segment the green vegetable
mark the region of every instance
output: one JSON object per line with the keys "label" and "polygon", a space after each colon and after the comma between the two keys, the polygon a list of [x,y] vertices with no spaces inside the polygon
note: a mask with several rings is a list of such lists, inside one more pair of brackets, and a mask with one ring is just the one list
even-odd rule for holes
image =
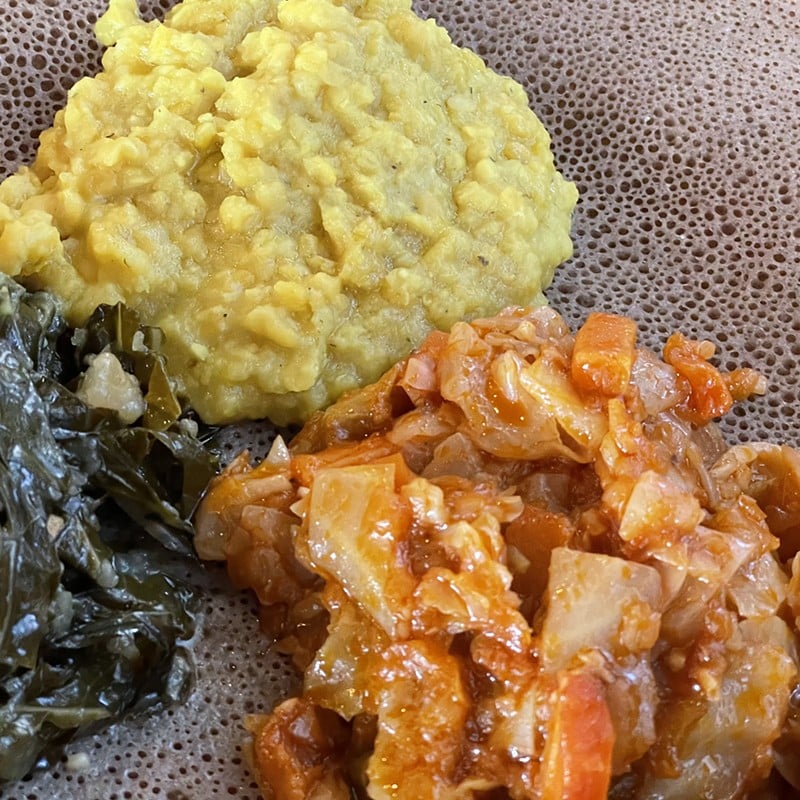
{"label": "green vegetable", "polygon": [[119,358],[126,370],[136,376],[145,390],[146,410],[143,423],[147,428],[162,430],[169,428],[181,415],[181,406],[168,377],[165,358],[160,352],[164,334],[160,329],[142,325],[134,311],[119,303],[114,306],[101,306],[97,308],[84,329],[77,330],[71,339],[76,347],[75,353],[77,368],[81,368],[86,355],[108,349]]}
{"label": "green vegetable", "polygon": [[[29,292],[0,275],[0,780],[17,779],[54,756],[67,739],[131,712],[154,708],[185,698],[191,686],[192,670],[185,644],[194,631],[193,593],[169,574],[174,553],[191,554],[191,512],[217,465],[202,445],[177,422],[181,410],[158,350],[158,331],[140,326],[132,313],[121,307],[99,309],[85,330],[69,331],[50,294]],[[86,355],[108,347],[140,381],[149,405],[141,427],[124,427],[113,411],[90,408],[64,385],[73,385]],[[107,516],[99,506],[109,497],[134,521],[110,527],[101,526],[98,515]]]}

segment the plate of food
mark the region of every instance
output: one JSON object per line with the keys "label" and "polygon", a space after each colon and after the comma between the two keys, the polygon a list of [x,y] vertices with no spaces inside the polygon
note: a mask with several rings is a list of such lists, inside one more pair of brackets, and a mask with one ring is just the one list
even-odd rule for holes
{"label": "plate of food", "polygon": [[797,742],[800,480],[796,411],[798,353],[797,17],[791,4],[700,6],[672,3],[537,4],[358,0],[188,0],[169,2],[35,0],[3,9],[3,168],[0,186],[0,368],[3,372],[0,604],[0,797],[497,798],[783,797],[800,790]]}

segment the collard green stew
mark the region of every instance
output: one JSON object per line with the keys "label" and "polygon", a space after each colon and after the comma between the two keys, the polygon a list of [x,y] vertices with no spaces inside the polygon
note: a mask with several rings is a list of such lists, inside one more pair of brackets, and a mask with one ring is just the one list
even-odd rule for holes
{"label": "collard green stew", "polygon": [[[100,307],[84,329],[71,330],[59,314],[56,302],[47,293],[31,293],[0,275],[0,780],[17,779],[58,753],[61,745],[75,734],[118,719],[123,714],[153,708],[183,699],[191,688],[192,668],[186,645],[194,630],[193,591],[170,574],[169,565],[191,553],[191,516],[199,496],[217,466],[185,421],[158,351],[159,332],[141,325],[124,307]],[[87,357],[101,351],[112,352],[141,385],[147,409],[133,426],[124,425],[115,411],[90,407],[73,391]],[[129,524],[102,526],[108,499],[129,516]]]}

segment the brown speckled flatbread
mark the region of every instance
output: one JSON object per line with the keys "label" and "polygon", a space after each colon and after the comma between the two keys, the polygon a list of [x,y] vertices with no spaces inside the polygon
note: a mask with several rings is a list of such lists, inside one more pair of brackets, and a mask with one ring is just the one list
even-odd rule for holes
{"label": "brown speckled flatbread", "polygon": [[[578,0],[570,3],[520,0],[435,0],[417,3],[418,12],[438,18],[457,42],[476,50],[492,66],[526,85],[534,110],[551,133],[557,166],[582,192],[574,220],[575,256],[559,270],[547,297],[575,325],[596,307],[627,314],[639,321],[642,340],[658,348],[673,329],[718,343],[723,366],[748,365],[760,369],[769,380],[769,396],[740,406],[724,427],[730,440],[766,439],[799,445],[800,265],[800,14],[793,0],[690,3],[680,0]],[[70,751],[90,756],[86,771],[70,771],[65,765],[0,791],[0,798],[48,798],[193,798],[197,800],[259,797],[244,764],[242,718],[251,711],[263,711],[291,684],[291,669],[261,641],[249,599],[224,590],[224,580],[211,577],[202,633],[196,647],[198,686],[189,704],[142,724],[119,725],[110,733],[76,743]],[[5,0],[0,7],[0,175],[33,158],[37,134],[48,125],[74,80],[98,69],[100,51],[92,36],[92,25],[105,6],[103,0]],[[263,453],[269,428],[252,426],[227,433],[230,454],[246,444]],[[159,16],[171,4],[165,0],[142,0],[145,17]]]}

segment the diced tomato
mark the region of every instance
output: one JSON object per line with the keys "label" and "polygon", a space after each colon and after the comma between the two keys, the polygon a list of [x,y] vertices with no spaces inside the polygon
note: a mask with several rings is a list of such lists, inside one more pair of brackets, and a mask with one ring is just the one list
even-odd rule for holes
{"label": "diced tomato", "polygon": [[668,339],[664,348],[664,360],[689,382],[691,393],[688,404],[690,409],[697,415],[699,422],[705,422],[722,416],[729,411],[733,404],[733,398],[724,375],[708,361],[714,354],[715,349],[713,344],[707,341],[692,340],[679,333],[674,333]]}

